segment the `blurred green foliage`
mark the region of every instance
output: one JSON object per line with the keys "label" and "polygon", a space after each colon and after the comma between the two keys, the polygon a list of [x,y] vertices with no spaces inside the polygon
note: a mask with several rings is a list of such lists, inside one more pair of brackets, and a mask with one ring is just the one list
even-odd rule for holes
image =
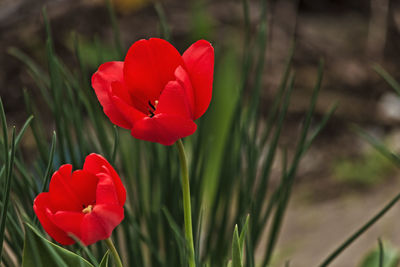
{"label": "blurred green foliage", "polygon": [[360,267],[395,267],[399,265],[400,261],[400,253],[399,249],[394,247],[390,242],[381,242],[380,240],[380,245],[379,247],[374,249],[367,254],[362,260],[359,266]]}
{"label": "blurred green foliage", "polygon": [[358,158],[348,157],[337,161],[333,167],[333,177],[341,182],[352,184],[359,185],[373,186],[386,179],[389,175],[395,171],[396,167],[390,160],[384,156],[378,151],[374,149],[369,149],[363,154]]}
{"label": "blurred green foliage", "polygon": [[22,267],[43,266],[73,266],[92,267],[94,266],[81,257],[73,253],[68,250],[54,244],[39,235],[35,229],[31,226],[27,224],[25,228],[25,243]]}
{"label": "blurred green foliage", "polygon": [[97,37],[90,39],[85,36],[79,34],[73,33],[75,34],[71,34],[67,41],[67,45],[70,51],[74,51],[77,40],[79,40],[79,46],[81,58],[82,63],[89,69],[95,69],[101,64],[105,62],[112,61],[118,58],[118,53],[112,45],[105,42],[100,41]]}

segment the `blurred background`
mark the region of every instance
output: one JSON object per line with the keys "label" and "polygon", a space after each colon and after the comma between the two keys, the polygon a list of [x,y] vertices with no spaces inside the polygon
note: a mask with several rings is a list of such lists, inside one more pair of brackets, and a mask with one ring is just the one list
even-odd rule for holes
{"label": "blurred background", "polygon": [[[294,59],[294,69],[297,75],[295,88],[280,146],[291,148],[295,145],[294,136],[306,110],[315,79],[317,65],[320,58],[325,59],[325,74],[316,112],[321,118],[333,103],[338,102],[339,106],[331,120],[301,162],[288,211],[283,224],[282,235],[278,243],[276,265],[281,266],[288,258],[294,266],[306,266],[325,256],[362,223],[368,219],[393,196],[400,190],[399,173],[396,166],[382,156],[352,130],[352,125],[358,125],[371,135],[383,141],[390,149],[400,152],[400,100],[394,91],[376,72],[374,68],[383,68],[400,81],[400,2],[395,0],[297,0],[276,0],[268,2],[268,39],[261,103],[264,117],[277,88],[293,37],[297,38]],[[41,11],[45,5],[52,24],[56,52],[68,66],[78,65],[73,55],[73,37],[79,36],[85,60],[94,72],[100,63],[118,58],[112,47],[113,39],[111,23],[103,0],[0,0],[0,92],[10,124],[21,125],[27,117],[21,88],[27,88],[32,96],[39,95],[39,90],[28,73],[26,66],[9,53],[12,46],[18,48],[46,67],[45,52],[45,32]],[[195,40],[205,37],[221,49],[232,49],[239,55],[243,50],[244,24],[241,0],[190,1],[166,0],[161,2],[173,44],[182,52]],[[152,2],[148,0],[114,0],[113,5],[117,13],[117,20],[121,33],[123,52],[136,40],[160,35],[159,18]],[[332,266],[355,266],[360,262],[361,256],[376,246],[378,237],[391,242],[395,246],[400,247],[400,207],[396,206],[376,225],[340,256]],[[255,31],[258,25],[260,2],[251,0],[249,4],[251,29]],[[28,149],[36,149],[27,134],[23,145]],[[103,51],[100,60],[98,50]],[[49,129],[55,127],[49,122]]]}

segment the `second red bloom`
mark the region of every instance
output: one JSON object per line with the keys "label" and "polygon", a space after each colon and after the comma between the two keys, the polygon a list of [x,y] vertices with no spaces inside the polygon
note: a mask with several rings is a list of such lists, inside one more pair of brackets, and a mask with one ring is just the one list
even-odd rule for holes
{"label": "second red bloom", "polygon": [[64,245],[69,245],[76,242],[70,237],[75,235],[84,245],[89,245],[98,241],[109,238],[114,228],[121,222],[124,217],[124,211],[123,206],[126,199],[126,191],[118,175],[111,165],[101,156],[97,154],[91,154],[86,157],[83,169],[72,172],[72,166],[69,164],[62,165],[53,175],[49,187],[49,192],[45,192],[38,195],[34,201],[34,210],[45,231],[58,242]]}

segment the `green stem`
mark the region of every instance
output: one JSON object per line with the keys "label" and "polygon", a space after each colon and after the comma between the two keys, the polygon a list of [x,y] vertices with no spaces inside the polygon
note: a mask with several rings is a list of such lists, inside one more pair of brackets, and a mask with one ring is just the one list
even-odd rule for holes
{"label": "green stem", "polygon": [[394,197],[388,204],[373,217],[359,229],[351,236],[346,240],[333,252],[324,260],[322,264],[318,265],[321,267],[325,267],[329,265],[338,255],[354,241],[377,221],[395,204],[400,200],[400,193]]}
{"label": "green stem", "polygon": [[182,181],[183,203],[184,213],[185,235],[187,242],[189,250],[189,267],[195,267],[194,251],[193,234],[192,229],[191,206],[190,191],[189,176],[187,160],[185,153],[184,146],[181,140],[179,140],[176,142],[179,153],[179,156],[181,168]]}
{"label": "green stem", "polygon": [[123,265],[119,255],[112,241],[111,237],[107,239],[105,239],[105,241],[106,243],[113,256],[117,267],[123,267]]}

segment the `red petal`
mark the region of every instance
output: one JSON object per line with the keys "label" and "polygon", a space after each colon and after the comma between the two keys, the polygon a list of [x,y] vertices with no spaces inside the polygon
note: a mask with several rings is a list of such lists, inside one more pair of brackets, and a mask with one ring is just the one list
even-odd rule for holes
{"label": "red petal", "polygon": [[76,242],[69,237],[65,232],[58,227],[51,221],[47,215],[50,211],[49,204],[50,206],[50,200],[49,193],[41,193],[36,197],[34,201],[33,208],[40,222],[47,233],[56,241],[61,244],[66,245],[70,245]]}
{"label": "red petal", "polygon": [[116,226],[120,224],[124,217],[124,209],[118,205],[96,205],[91,213],[86,214],[82,222],[81,229],[81,239],[84,244],[89,245],[98,241],[106,239],[110,237],[113,230]]}
{"label": "red petal", "polygon": [[84,170],[96,175],[100,173],[104,173],[105,172],[103,166],[104,168],[105,166],[109,173],[108,174],[112,177],[116,192],[117,192],[119,203],[122,207],[124,205],[126,198],[126,191],[122,183],[120,178],[115,170],[108,162],[105,158],[100,155],[93,153],[86,157],[83,169]]}
{"label": "red petal", "polygon": [[134,123],[139,120],[147,116],[133,106],[129,105],[120,98],[116,96],[110,96],[111,100],[117,109],[127,121],[130,121],[130,128],[128,129],[131,129]]}
{"label": "red petal", "polygon": [[78,198],[81,204],[85,206],[92,204],[93,205],[96,201],[96,191],[97,185],[99,181],[98,177],[97,177],[91,173],[84,170],[78,170],[73,172],[71,180],[69,184],[72,191]]}
{"label": "red petal", "polygon": [[[101,65],[96,73],[93,74],[92,79],[92,86],[94,89],[98,99],[103,108],[104,112],[109,118],[111,122],[123,128],[130,129],[131,125],[130,121],[125,118],[115,106],[111,100],[110,95],[112,91],[112,86],[111,86],[113,82],[123,82],[123,72],[124,62],[113,61],[115,62],[108,62]],[[125,100],[130,102],[130,98]]]}
{"label": "red petal", "polygon": [[58,171],[61,176],[67,177],[71,177],[72,171],[73,168],[71,164],[65,164],[59,167]]}
{"label": "red petal", "polygon": [[97,186],[96,193],[96,204],[106,204],[119,205],[119,201],[115,185],[110,175],[105,173],[98,173],[97,176],[99,178],[99,182]]}
{"label": "red petal", "polygon": [[55,225],[56,225],[66,233],[70,235],[72,235],[82,241],[82,236],[81,227],[85,214],[81,212],[61,211],[59,211],[54,214],[50,216],[50,218]]}
{"label": "red petal", "polygon": [[211,100],[212,94],[213,73],[214,69],[214,50],[210,43],[204,40],[199,40],[188,48],[184,53],[182,57],[192,83],[194,95],[195,106],[194,115],[194,119],[196,119],[203,115],[207,109]]}
{"label": "red petal", "polygon": [[73,167],[69,164],[61,166],[59,170],[54,173],[51,179],[49,187],[49,193],[52,213],[53,212],[61,210],[76,211],[80,211],[82,208],[82,204],[80,200],[76,194],[72,189],[70,185],[72,179],[72,175],[70,171]]}
{"label": "red petal", "polygon": [[176,141],[181,138],[188,136],[194,133],[197,127],[195,123],[189,118],[182,117],[178,116],[165,114],[156,114],[153,118],[147,117],[140,121],[136,122],[134,126],[131,131],[132,136],[139,139],[148,141],[155,142],[165,145],[172,145]]}
{"label": "red petal", "polygon": [[139,106],[148,106],[148,101],[154,102],[160,96],[161,92],[169,81],[175,80],[174,72],[178,66],[183,64],[181,56],[177,50],[168,42],[164,40],[156,38],[152,38],[148,40],[140,40],[134,43],[130,48],[125,58],[124,71],[124,79],[131,93],[134,98],[135,106],[143,111]]}
{"label": "red petal", "polygon": [[190,78],[186,70],[181,66],[179,66],[176,70],[174,76],[175,74],[176,79],[184,90],[186,95],[187,100],[189,104],[192,120],[194,117],[195,106],[194,99],[194,94],[193,89]]}
{"label": "red petal", "polygon": [[186,94],[184,89],[178,81],[170,81],[166,86],[161,95],[159,99],[159,102],[156,108],[156,114],[165,113],[169,115],[173,115],[190,118],[193,118],[191,109],[191,105]]}

